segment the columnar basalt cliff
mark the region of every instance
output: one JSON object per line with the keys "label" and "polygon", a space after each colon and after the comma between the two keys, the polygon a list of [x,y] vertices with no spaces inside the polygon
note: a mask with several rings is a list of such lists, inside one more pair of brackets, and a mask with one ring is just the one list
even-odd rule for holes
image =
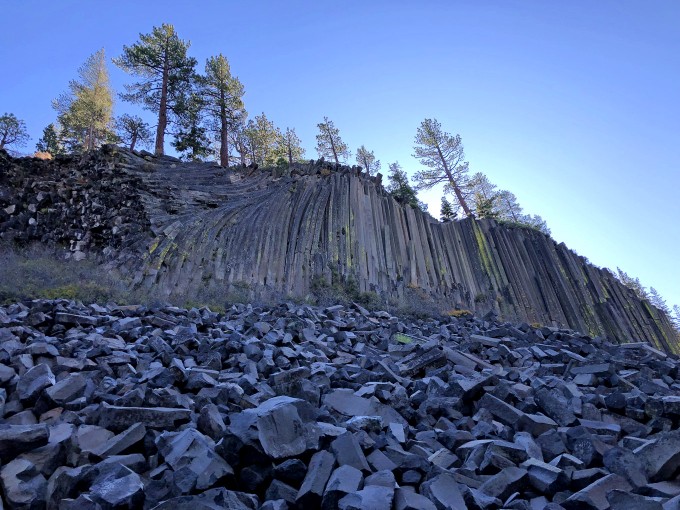
{"label": "columnar basalt cliff", "polygon": [[668,319],[621,284],[609,272],[593,266],[565,246],[534,230],[500,225],[490,220],[468,220],[444,223],[393,200],[383,189],[379,179],[361,174],[359,169],[311,163],[284,169],[225,169],[209,163],[181,163],[169,157],[158,158],[107,146],[99,152],[81,157],[67,157],[45,162],[32,159],[12,159],[0,153],[0,232],[3,238],[24,241],[37,240],[66,247],[75,258],[96,257],[129,275],[133,285],[155,288],[160,296],[172,297],[200,288],[226,289],[236,285],[252,294],[306,297],[315,284],[355,281],[359,289],[398,303],[414,297],[484,313],[493,310],[503,318],[571,328],[623,342],[646,340],[670,352],[678,347]]}

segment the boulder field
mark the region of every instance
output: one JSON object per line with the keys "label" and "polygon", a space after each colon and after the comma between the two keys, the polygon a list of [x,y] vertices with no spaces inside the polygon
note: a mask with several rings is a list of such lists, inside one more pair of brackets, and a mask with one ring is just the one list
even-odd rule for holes
{"label": "boulder field", "polygon": [[193,308],[85,305],[67,300],[34,300],[0,307],[0,486],[4,508],[105,509],[341,509],[430,510],[455,509],[577,510],[680,509],[680,388],[677,358],[642,342],[618,344],[567,329],[498,321],[490,314],[484,318],[405,319],[356,305],[319,307],[286,303],[270,308],[237,304],[222,313]]}

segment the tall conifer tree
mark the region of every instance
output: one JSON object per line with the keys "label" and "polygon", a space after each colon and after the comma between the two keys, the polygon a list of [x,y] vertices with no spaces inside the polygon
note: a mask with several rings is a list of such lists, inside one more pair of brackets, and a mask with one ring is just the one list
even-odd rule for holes
{"label": "tall conifer tree", "polygon": [[301,141],[297,135],[294,128],[286,128],[286,131],[281,136],[278,142],[277,156],[286,160],[290,166],[290,164],[303,158],[305,153],[304,149],[301,145]]}
{"label": "tall conifer tree", "polygon": [[340,164],[340,159],[345,160],[349,157],[349,150],[347,145],[340,139],[339,131],[328,117],[324,117],[324,121],[318,124],[319,134],[316,135],[317,145],[316,149],[320,157],[332,157],[336,164]]}
{"label": "tall conifer tree", "polygon": [[151,34],[140,34],[139,41],[131,46],[124,46],[122,55],[114,60],[114,63],[127,72],[141,78],[139,82],[126,86],[127,93],[121,95],[124,100],[141,104],[147,109],[158,114],[158,123],[156,128],[155,153],[161,156],[164,152],[164,138],[169,123],[186,114],[187,100],[194,78],[195,59],[186,55],[191,42],[180,40],[172,24],[162,24],[161,27],[153,27]]}
{"label": "tall conifer tree", "polygon": [[425,119],[417,130],[413,156],[428,168],[422,170],[416,174],[415,178],[418,189],[429,189],[438,184],[445,183],[453,192],[457,202],[468,217],[474,215],[465,198],[465,193],[468,182],[468,163],[464,161],[465,155],[460,135],[453,136],[443,131],[439,122],[435,119]]}
{"label": "tall conifer tree", "polygon": [[357,151],[356,155],[356,159],[357,163],[365,169],[368,175],[373,175],[380,171],[381,166],[381,162],[377,160],[373,152],[368,150],[362,145]]}
{"label": "tall conifer tree", "polygon": [[54,124],[50,123],[47,127],[44,128],[42,137],[38,141],[36,145],[36,150],[40,152],[47,152],[54,156],[65,153],[64,152],[63,146],[60,140],[60,136],[58,131]]}
{"label": "tall conifer tree", "polygon": [[3,149],[11,145],[19,146],[24,146],[29,138],[24,121],[19,119],[12,113],[6,113],[0,117],[0,149]]}
{"label": "tall conifer tree", "polygon": [[205,75],[200,78],[199,85],[199,93],[203,101],[206,114],[206,121],[209,129],[216,134],[220,144],[219,152],[220,166],[229,166],[229,146],[230,132],[245,114],[242,98],[244,94],[244,87],[238,79],[232,75],[229,63],[226,57],[221,54],[206,60]]}
{"label": "tall conifer tree", "polygon": [[61,138],[65,140],[72,150],[93,150],[103,143],[112,139],[113,94],[110,84],[104,48],[89,57],[78,71],[79,79],[69,82],[69,91],[61,95],[53,101],[53,106],[58,114],[58,121],[61,127]]}

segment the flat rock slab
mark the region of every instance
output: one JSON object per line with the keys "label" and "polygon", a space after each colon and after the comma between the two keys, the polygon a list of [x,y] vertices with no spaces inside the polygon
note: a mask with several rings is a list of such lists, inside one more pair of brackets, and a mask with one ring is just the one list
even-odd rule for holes
{"label": "flat rock slab", "polygon": [[182,496],[169,499],[154,507],[153,510],[257,510],[259,506],[259,501],[257,497],[251,494],[229,490],[222,488],[211,489],[200,494],[192,496]]}
{"label": "flat rock slab", "polygon": [[5,463],[14,458],[19,454],[46,445],[49,439],[49,428],[45,425],[37,425],[0,425],[0,460]]}
{"label": "flat rock slab", "polygon": [[114,406],[104,403],[100,406],[98,424],[102,427],[117,432],[121,432],[134,424],[141,423],[147,427],[153,429],[173,429],[178,425],[190,421],[191,413],[190,409],[167,408],[159,407],[155,408],[137,407],[126,407]]}
{"label": "flat rock slab", "polygon": [[363,510],[367,509],[376,510],[392,510],[392,506],[394,498],[395,488],[373,485],[368,486],[363,489],[349,494],[341,499],[338,504],[339,510]]}
{"label": "flat rock slab", "polygon": [[614,474],[610,474],[596,481],[570,497],[561,504],[567,510],[606,510],[611,507],[606,495],[615,490],[628,491],[632,489],[631,485],[621,476]]}

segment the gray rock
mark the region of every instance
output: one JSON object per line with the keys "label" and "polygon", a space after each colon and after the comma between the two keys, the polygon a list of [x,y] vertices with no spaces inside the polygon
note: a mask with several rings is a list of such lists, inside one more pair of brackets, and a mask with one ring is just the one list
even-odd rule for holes
{"label": "gray rock", "polygon": [[131,426],[126,430],[115,436],[91,450],[92,453],[97,456],[103,458],[114,455],[117,455],[123,452],[143,439],[146,433],[146,429],[144,425],[140,423]]}
{"label": "gray rock", "polygon": [[333,471],[327,484],[323,495],[322,504],[322,508],[328,510],[338,508],[338,503],[343,497],[352,492],[359,490],[362,484],[363,478],[361,471],[349,465],[342,465]]}
{"label": "gray rock", "polygon": [[11,381],[16,375],[16,373],[14,369],[5,365],[6,364],[0,364],[0,385],[4,385]]}
{"label": "gray rock", "polygon": [[18,454],[29,451],[47,444],[49,437],[49,428],[45,425],[0,425],[0,460],[5,463],[15,458]]}
{"label": "gray rock", "polygon": [[438,510],[434,503],[424,496],[414,492],[414,491],[403,488],[396,489],[394,504],[396,510]]}
{"label": "gray rock", "polygon": [[372,485],[376,485],[391,488],[396,488],[396,480],[394,474],[391,470],[382,470],[376,472],[369,476],[364,480],[364,486]]}
{"label": "gray rock", "polygon": [[23,402],[32,403],[38,398],[43,390],[55,384],[55,377],[48,365],[44,364],[39,364],[30,369],[23,375],[19,377],[16,388],[19,399]]}
{"label": "gray rock", "polygon": [[226,433],[227,428],[219,411],[214,404],[210,403],[201,408],[200,415],[197,421],[197,427],[199,431],[215,440],[219,440]]}
{"label": "gray rock", "polygon": [[299,491],[296,500],[297,505],[308,508],[318,507],[321,503],[326,484],[332,472],[335,460],[332,454],[323,450],[314,454],[311,458],[305,478]]}
{"label": "gray rock", "polygon": [[91,495],[87,494],[82,494],[75,499],[65,499],[60,502],[59,507],[60,510],[103,510],[101,505],[92,499]]}
{"label": "gray rock", "polygon": [[613,490],[607,494],[607,499],[611,506],[611,510],[665,510],[660,500],[643,496],[620,490]]}
{"label": "gray rock", "polygon": [[561,426],[569,426],[576,422],[576,418],[571,410],[566,398],[555,390],[550,390],[546,388],[539,388],[535,393],[535,399],[537,404],[545,414],[551,418]]}
{"label": "gray rock", "polygon": [[116,432],[120,432],[138,423],[143,423],[146,427],[154,429],[174,429],[177,425],[190,421],[191,411],[187,409],[166,408],[160,407],[153,408],[112,406],[104,403],[99,407],[99,425]]}
{"label": "gray rock", "polygon": [[274,467],[274,477],[288,484],[298,487],[300,486],[304,479],[307,471],[307,466],[300,459],[289,459]]}
{"label": "gray rock", "polygon": [[71,498],[76,496],[76,488],[83,475],[86,470],[90,469],[90,464],[73,468],[62,466],[58,467],[50,477],[47,482],[46,495],[47,508],[59,508],[59,502],[63,499]]}
{"label": "gray rock", "polygon": [[92,500],[100,504],[103,509],[110,509],[124,507],[138,507],[143,503],[144,497],[144,485],[141,479],[135,472],[124,466],[119,465],[113,465],[107,469],[96,478],[90,488],[90,493]]}
{"label": "gray rock", "polygon": [[166,463],[172,467],[175,472],[182,472],[184,486],[187,487],[187,492],[193,489],[204,490],[210,488],[223,478],[234,474],[232,467],[220,456],[215,451],[215,444],[211,439],[192,428],[188,428],[178,433],[165,432],[157,439],[158,449],[163,456]]}
{"label": "gray rock", "polygon": [[341,499],[338,504],[339,510],[363,510],[367,509],[376,510],[392,510],[392,506],[394,498],[395,489],[376,485],[370,485],[361,490],[349,494]]}
{"label": "gray rock", "polygon": [[298,490],[276,479],[273,479],[265,494],[265,500],[283,500],[290,505],[294,505],[297,497]]}
{"label": "gray rock", "polygon": [[23,508],[36,509],[45,507],[46,497],[47,481],[42,474],[39,473],[34,465],[27,460],[20,459],[16,459],[3,466],[0,470],[0,479],[5,499],[11,508]]}
{"label": "gray rock", "polygon": [[381,403],[375,399],[369,399],[357,396],[351,390],[343,389],[334,389],[325,395],[323,399],[324,404],[338,412],[347,416],[380,416],[386,424],[392,422],[406,424],[406,420],[392,408]]}
{"label": "gray rock", "polygon": [[71,374],[58,382],[51,387],[47,388],[45,392],[50,399],[57,405],[63,405],[80,397],[85,393],[86,385],[87,381],[81,374]]}
{"label": "gray rock", "polygon": [[636,449],[634,453],[641,463],[644,468],[646,474],[650,481],[661,481],[666,480],[677,472],[680,467],[680,431],[675,431],[662,434],[656,439],[647,444]]}
{"label": "gray rock", "polygon": [[260,506],[259,510],[288,510],[289,506],[287,502],[282,499],[277,500],[267,500]]}
{"label": "gray rock", "polygon": [[537,437],[550,430],[558,428],[558,424],[549,417],[537,414],[524,413],[519,419],[516,424],[517,430],[521,431],[525,431],[529,433],[534,437]]}
{"label": "gray rock", "polygon": [[509,467],[504,469],[499,473],[486,480],[479,488],[480,491],[489,496],[503,500],[507,499],[513,492],[522,492],[528,488],[529,484],[528,472],[524,469],[513,467]]}
{"label": "gray rock", "polygon": [[259,440],[263,448],[268,455],[276,459],[295,456],[304,452],[307,448],[307,431],[305,425],[299,415],[296,406],[286,397],[274,397],[258,407],[257,427]]}
{"label": "gray rock", "polygon": [[468,510],[466,505],[462,494],[454,477],[448,473],[443,473],[432,478],[421,485],[421,493],[432,501],[438,510]]}
{"label": "gray rock", "polygon": [[626,479],[633,487],[638,488],[645,486],[648,482],[643,464],[640,459],[629,450],[619,447],[615,447],[608,450],[603,457],[603,464],[610,472],[620,475]]}
{"label": "gray rock", "polygon": [[97,326],[99,323],[99,318],[88,315],[83,315],[71,313],[63,312],[57,312],[54,319],[56,323],[69,325],[90,326]]}
{"label": "gray rock", "polygon": [[632,488],[628,482],[621,476],[614,474],[610,474],[589,485],[583,489],[569,497],[569,498],[560,504],[567,510],[577,510],[584,509],[605,510],[611,507],[607,498],[607,494],[614,490],[630,491]]}
{"label": "gray rock", "polygon": [[259,501],[257,497],[253,495],[235,491],[231,491],[224,488],[218,488],[209,490],[197,495],[176,497],[167,500],[154,507],[153,510],[257,510],[259,507]]}
{"label": "gray rock", "polygon": [[531,484],[539,493],[544,494],[551,495],[564,490],[568,488],[570,480],[569,476],[564,470],[546,463],[530,458],[520,466],[528,471],[529,479]]}
{"label": "gray rock", "polygon": [[346,465],[351,466],[366,473],[372,472],[364,455],[360,445],[354,434],[350,432],[346,432],[340,436],[331,443],[331,448],[336,458],[337,463],[341,466]]}
{"label": "gray rock", "polygon": [[515,426],[519,420],[523,417],[524,413],[512,406],[492,395],[487,393],[479,401],[479,407],[489,410],[494,417],[500,422],[506,425]]}

